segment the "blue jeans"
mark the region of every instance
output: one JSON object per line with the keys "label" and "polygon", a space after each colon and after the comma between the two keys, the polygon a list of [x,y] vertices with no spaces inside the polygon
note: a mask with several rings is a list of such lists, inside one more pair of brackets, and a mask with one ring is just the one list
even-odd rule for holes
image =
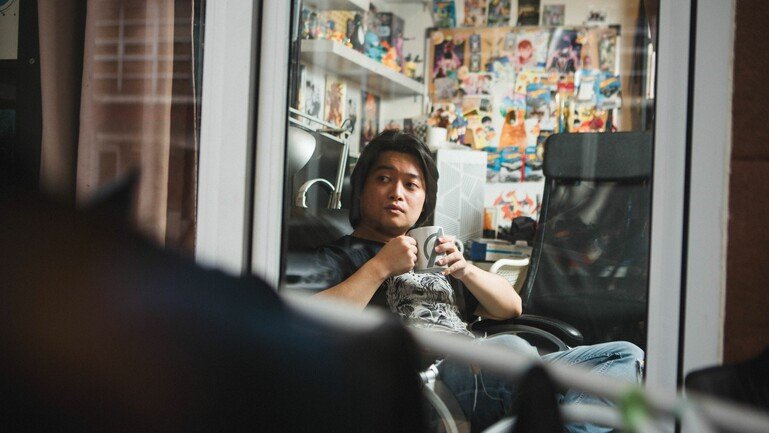
{"label": "blue jeans", "polygon": [[[483,430],[504,417],[513,416],[514,402],[517,393],[510,380],[487,372],[475,370],[469,365],[447,359],[439,365],[441,381],[454,393],[474,432]],[[599,374],[634,383],[640,383],[641,377],[640,361],[644,356],[643,351],[632,343],[620,342],[605,343],[589,346],[581,346],[568,350],[544,355],[541,359],[547,363],[555,362],[571,365],[579,365]],[[476,340],[478,344],[498,344],[529,356],[539,356],[536,349],[519,336],[505,334]],[[588,395],[576,390],[568,389],[564,394],[557,396],[560,404],[569,404],[614,405],[610,401]],[[568,432],[608,432],[612,429],[589,424],[570,424],[565,427]]]}

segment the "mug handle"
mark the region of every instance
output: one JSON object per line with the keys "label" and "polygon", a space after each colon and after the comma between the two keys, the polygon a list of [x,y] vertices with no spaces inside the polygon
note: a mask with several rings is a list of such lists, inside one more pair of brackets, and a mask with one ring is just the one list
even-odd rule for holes
{"label": "mug handle", "polygon": [[456,246],[460,253],[464,254],[464,245],[462,241],[458,239],[454,239],[454,242]]}

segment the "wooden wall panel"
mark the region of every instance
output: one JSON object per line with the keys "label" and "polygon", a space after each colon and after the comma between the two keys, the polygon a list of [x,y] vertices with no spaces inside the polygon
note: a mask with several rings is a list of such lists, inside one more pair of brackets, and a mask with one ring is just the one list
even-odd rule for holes
{"label": "wooden wall panel", "polygon": [[732,138],[733,142],[730,183],[726,306],[724,341],[724,362],[743,360],[756,354],[769,344],[769,104],[769,86],[764,85],[769,74],[769,39],[762,36],[769,21],[769,3],[762,0],[737,0],[735,40]]}

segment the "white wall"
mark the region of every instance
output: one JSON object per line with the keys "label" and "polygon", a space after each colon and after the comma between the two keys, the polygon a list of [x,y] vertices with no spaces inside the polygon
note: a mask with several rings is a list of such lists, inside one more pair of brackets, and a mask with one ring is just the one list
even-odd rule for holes
{"label": "white wall", "polygon": [[[393,12],[404,20],[404,37],[408,39],[404,43],[404,55],[411,53],[413,57],[416,53],[423,61],[420,65],[420,73],[424,78],[425,54],[425,30],[433,25],[430,6],[425,4],[415,3],[391,3],[380,1],[371,1],[380,11]],[[392,119],[416,118],[424,114],[424,97],[415,97],[411,96],[382,101],[380,115],[380,126]]]}

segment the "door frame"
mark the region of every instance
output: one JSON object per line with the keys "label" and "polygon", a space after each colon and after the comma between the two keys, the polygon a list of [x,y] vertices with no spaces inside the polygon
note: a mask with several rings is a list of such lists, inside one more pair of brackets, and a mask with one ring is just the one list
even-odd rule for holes
{"label": "door frame", "polygon": [[[716,0],[659,0],[654,165],[652,211],[646,383],[662,391],[675,393],[685,368],[720,361],[723,330],[723,298],[725,287],[726,202],[730,129],[731,88],[717,87],[730,80],[733,24],[733,3]],[[234,273],[255,272],[276,288],[279,283],[285,146],[275,144],[285,142],[287,115],[291,2],[276,0],[232,0],[228,2],[208,2],[203,99],[197,258],[201,263],[217,265]],[[713,53],[713,46],[723,65],[714,65],[702,56],[695,60],[690,51]],[[712,197],[720,192],[723,199],[713,211]],[[235,40],[250,40],[252,45],[229,44]],[[698,314],[705,314],[712,319],[705,324]],[[693,16],[701,24],[692,26]],[[704,297],[702,287],[709,287]],[[695,272],[705,269],[712,273]]]}
{"label": "door frame", "polygon": [[255,86],[258,60],[257,42],[261,27],[259,17],[260,1],[250,0],[206,1],[201,117],[200,150],[198,165],[198,188],[195,260],[200,264],[217,268],[234,275],[246,274],[250,261],[250,237],[252,198],[255,111],[257,95]]}

